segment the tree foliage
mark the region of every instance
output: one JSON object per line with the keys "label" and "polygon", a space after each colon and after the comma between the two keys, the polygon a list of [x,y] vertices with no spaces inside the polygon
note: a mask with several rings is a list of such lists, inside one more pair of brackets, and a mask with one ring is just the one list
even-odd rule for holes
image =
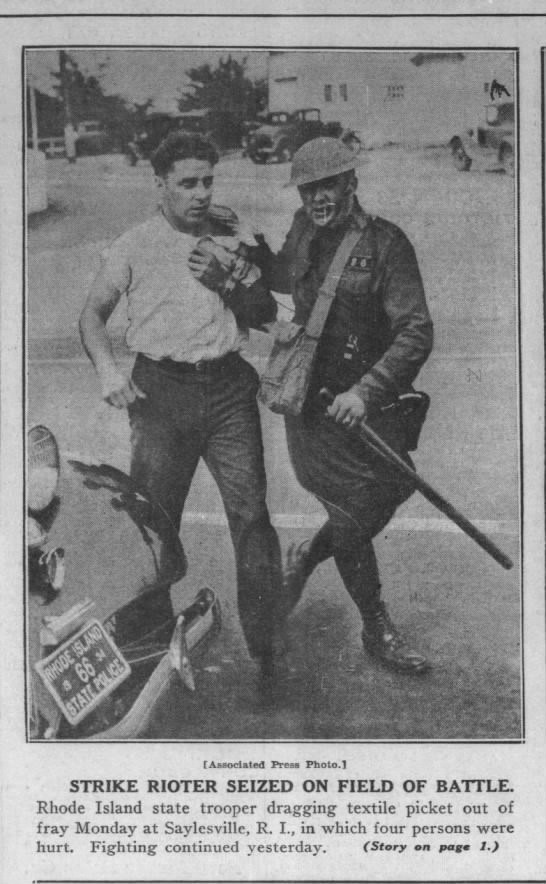
{"label": "tree foliage", "polygon": [[[50,96],[36,89],[35,88],[36,111],[38,123],[38,129],[40,137],[45,138],[58,136],[62,135],[64,123],[64,109],[62,101],[58,97]],[[31,133],[31,123],[30,104],[31,100],[29,87],[27,85],[27,100],[26,104],[27,118],[27,132]]]}
{"label": "tree foliage", "polygon": [[187,75],[191,81],[188,87],[189,91],[179,100],[179,107],[181,111],[207,108],[218,113],[229,113],[239,120],[254,119],[257,113],[265,109],[267,102],[267,83],[264,79],[254,82],[248,77],[246,71],[246,58],[241,63],[229,55],[226,60],[221,58],[216,68],[207,63],[188,70]]}
{"label": "tree foliage", "polygon": [[116,144],[121,145],[130,137],[133,127],[132,119],[133,113],[125,101],[119,96],[105,94],[99,75],[84,75],[77,64],[68,53],[61,50],[59,70],[51,73],[56,83],[55,90],[64,110],[62,123],[71,122],[75,126],[84,121],[98,121]]}
{"label": "tree foliage", "polygon": [[[100,65],[95,74],[89,75],[81,71],[76,60],[66,50],[59,50],[59,68],[51,73],[54,81],[55,98],[35,90],[39,137],[62,136],[65,123],[70,122],[77,128],[80,123],[87,121],[98,121],[107,135],[108,144],[114,149],[123,149],[136,133],[145,128],[152,99],[140,104],[130,104],[118,95],[106,94],[102,82],[102,70],[108,63]],[[190,69],[186,72],[191,84],[180,90],[179,108],[181,112],[206,109],[212,113],[202,123],[203,131],[214,139],[220,147],[232,147],[240,144],[244,120],[253,120],[267,105],[267,83],[266,79],[252,80],[246,73],[246,58],[239,62],[230,55],[215,66],[208,63]],[[27,100],[27,111],[30,127],[29,104]]]}

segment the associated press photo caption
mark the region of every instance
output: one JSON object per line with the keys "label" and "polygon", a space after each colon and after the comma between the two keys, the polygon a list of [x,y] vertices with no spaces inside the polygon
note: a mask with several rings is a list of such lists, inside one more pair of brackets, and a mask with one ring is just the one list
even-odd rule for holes
{"label": "associated press photo caption", "polygon": [[[269,762],[268,767],[290,768],[289,776],[268,775],[265,762],[219,763],[214,767],[253,768],[250,778],[215,775],[207,778],[71,779],[62,798],[39,798],[35,804],[35,853],[105,854],[111,857],[138,854],[153,857],[163,854],[240,854],[245,857],[273,854],[292,856],[302,854],[318,859],[329,852],[412,854],[436,852],[449,855],[510,850],[517,825],[517,802],[510,778],[424,778],[354,777],[331,770],[344,768],[344,762]],[[317,773],[316,768],[330,768],[326,776]],[[264,777],[256,776],[257,770],[264,770]]]}

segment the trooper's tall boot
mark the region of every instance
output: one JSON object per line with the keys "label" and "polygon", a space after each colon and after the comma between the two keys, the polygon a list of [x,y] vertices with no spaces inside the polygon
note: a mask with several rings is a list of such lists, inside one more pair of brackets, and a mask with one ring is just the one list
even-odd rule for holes
{"label": "trooper's tall boot", "polygon": [[429,667],[427,659],[416,651],[410,648],[394,626],[380,597],[381,588],[375,552],[371,541],[363,541],[358,550],[335,548],[334,553],[335,561],[346,588],[360,611],[363,622],[362,640],[365,649],[369,655],[386,666],[398,671],[416,674],[424,673]]}

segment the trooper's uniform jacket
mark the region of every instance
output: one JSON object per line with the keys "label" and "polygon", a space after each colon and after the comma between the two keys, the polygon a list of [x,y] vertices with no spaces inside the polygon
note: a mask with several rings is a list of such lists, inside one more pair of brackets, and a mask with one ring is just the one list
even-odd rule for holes
{"label": "trooper's uniform jacket", "polygon": [[362,234],[345,266],[319,343],[308,402],[310,406],[320,386],[327,386],[336,394],[357,385],[369,413],[395,400],[400,394],[408,391],[432,349],[432,324],[414,251],[404,233],[392,223],[366,214],[355,200],[348,218],[337,228],[316,229],[302,208],[298,211],[282,248],[272,262],[269,281],[272,289],[292,294],[295,305],[294,322],[305,325],[321,284],[348,226],[356,226]]}
{"label": "trooper's uniform jacket", "polygon": [[414,250],[403,232],[392,223],[365,214],[355,199],[348,217],[336,228],[316,229],[302,208],[296,214],[281,251],[270,262],[269,284],[273,290],[291,293],[295,304],[294,321],[304,326],[337,249],[349,225],[355,225],[362,233],[344,268],[317,349],[312,378],[302,415],[286,418],[287,442],[292,465],[300,484],[317,497],[326,508],[337,546],[358,548],[382,530],[400,504],[411,495],[412,486],[372,453],[359,437],[325,415],[325,407],[317,395],[323,386],[336,395],[356,386],[366,406],[366,420],[410,464],[406,430],[394,409],[381,410],[412,389],[412,384],[432,348],[432,325]]}

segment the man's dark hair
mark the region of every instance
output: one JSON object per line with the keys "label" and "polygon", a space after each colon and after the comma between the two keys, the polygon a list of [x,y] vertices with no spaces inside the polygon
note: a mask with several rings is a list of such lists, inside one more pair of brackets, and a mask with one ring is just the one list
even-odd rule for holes
{"label": "man's dark hair", "polygon": [[151,161],[155,174],[159,177],[165,177],[169,172],[175,162],[179,160],[190,159],[195,159],[207,161],[213,166],[218,162],[219,158],[218,152],[212,143],[198,133],[189,133],[177,131],[173,131],[166,136],[151,156]]}

